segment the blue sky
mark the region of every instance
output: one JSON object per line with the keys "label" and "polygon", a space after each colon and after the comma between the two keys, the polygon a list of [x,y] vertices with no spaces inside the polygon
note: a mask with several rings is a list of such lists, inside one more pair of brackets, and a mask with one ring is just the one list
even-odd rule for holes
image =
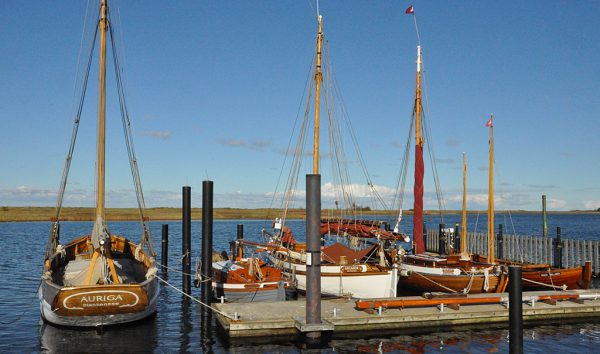
{"label": "blue sky", "polygon": [[[440,179],[447,208],[459,208],[462,188],[461,152],[468,153],[469,209],[486,209],[488,132],[484,125],[489,113],[495,114],[496,208],[539,210],[542,193],[548,195],[549,210],[599,209],[600,95],[600,3],[591,1],[539,1],[517,2],[467,1],[415,1],[425,64],[429,117]],[[315,1],[119,1],[111,3],[123,51],[128,104],[148,207],[180,205],[181,186],[190,184],[194,193],[193,206],[200,206],[201,181],[210,177],[215,183],[215,205],[237,207],[269,207],[302,97],[315,45],[316,30]],[[46,2],[6,0],[0,2],[0,74],[0,167],[0,205],[54,205],[71,131],[78,58],[87,5],[85,1]],[[374,184],[388,198],[398,175],[413,103],[416,39],[412,16],[403,14],[409,1],[325,1],[320,2],[329,56],[340,91]],[[94,205],[97,69],[94,65],[67,191],[65,205]],[[114,207],[135,206],[114,88],[108,90],[108,126],[107,205]],[[436,207],[430,168],[426,166],[425,208]],[[358,164],[350,162],[354,183],[362,185]],[[408,177],[406,206],[412,203]],[[332,182],[324,172],[323,183]]]}

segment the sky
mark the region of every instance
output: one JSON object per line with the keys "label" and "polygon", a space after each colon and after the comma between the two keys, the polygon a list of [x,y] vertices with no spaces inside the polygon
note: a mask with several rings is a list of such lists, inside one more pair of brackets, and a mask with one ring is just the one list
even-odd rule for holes
{"label": "sky", "polygon": [[[400,169],[414,100],[417,38],[413,18],[403,12],[413,2],[424,56],[426,108],[431,136],[425,147],[433,146],[445,208],[460,209],[462,198],[462,152],[468,155],[468,209],[487,209],[488,151],[489,131],[484,122],[494,113],[496,209],[540,210],[542,193],[548,196],[548,210],[600,209],[600,125],[600,3],[593,1],[322,1],[317,5],[323,20],[326,49],[341,102],[351,123],[372,183],[385,200],[391,200]],[[181,207],[181,186],[191,185],[193,193],[192,206],[201,206],[202,180],[214,180],[216,207],[270,207],[279,196],[290,172],[283,162],[299,111],[303,111],[306,98],[305,89],[315,48],[317,1],[114,1],[110,3],[114,29],[122,57],[127,101],[146,204],[150,207]],[[81,81],[82,41],[97,5],[82,1],[51,2],[0,0],[0,142],[0,206],[54,206],[72,129],[77,85]],[[98,68],[94,59],[64,203],[68,206],[94,206],[95,160]],[[135,201],[114,86],[114,70],[109,66],[107,101],[107,207],[135,207]],[[348,168],[357,197],[367,197],[366,182],[356,158],[348,156]],[[425,209],[438,208],[430,160],[425,158]],[[323,171],[324,208],[331,208],[336,181]],[[300,170],[299,199],[291,206],[302,207],[303,174],[311,173],[309,158]],[[412,171],[408,171],[404,209],[412,206]],[[329,171],[328,147],[325,143],[321,170]],[[345,139],[347,156],[354,149],[348,134]]]}

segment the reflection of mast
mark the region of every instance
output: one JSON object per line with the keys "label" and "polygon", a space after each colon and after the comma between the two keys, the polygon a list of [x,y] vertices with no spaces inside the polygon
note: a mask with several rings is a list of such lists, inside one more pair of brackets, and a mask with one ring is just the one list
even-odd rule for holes
{"label": "reflection of mast", "polygon": [[464,259],[468,258],[467,249],[468,251],[467,242],[467,211],[466,206],[467,202],[466,197],[466,155],[467,154],[463,153],[463,192],[462,215],[462,225],[460,234],[461,236],[460,250],[461,258]]}
{"label": "reflection of mast", "polygon": [[416,253],[421,253],[425,252],[423,238],[423,178],[424,174],[423,151],[423,147],[424,143],[421,136],[421,110],[422,106],[421,101],[421,67],[422,63],[421,54],[421,48],[420,45],[416,47],[418,52],[417,59],[416,94],[414,110],[415,118],[415,138],[416,142],[415,159],[414,201],[413,230],[413,237],[416,248]]}
{"label": "reflection of mast", "polygon": [[486,125],[490,127],[489,154],[489,185],[488,208],[488,231],[487,229],[488,237],[488,263],[495,263],[494,246],[494,234],[495,230],[494,223],[494,202],[493,179],[493,160],[494,156],[493,133],[493,116],[492,114],[489,120]]}
{"label": "reflection of mast", "polygon": [[322,27],[322,16],[319,14],[318,21],[317,52],[316,70],[315,77],[316,90],[315,97],[315,110],[314,133],[313,167],[313,174],[319,174],[319,137],[320,115],[320,91],[322,79],[321,65],[322,47],[323,38]]}

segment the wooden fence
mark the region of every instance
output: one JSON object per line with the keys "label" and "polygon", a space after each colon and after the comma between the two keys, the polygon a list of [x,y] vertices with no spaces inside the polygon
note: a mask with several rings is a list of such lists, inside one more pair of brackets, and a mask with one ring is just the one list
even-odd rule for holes
{"label": "wooden fence", "polygon": [[[566,239],[547,237],[516,235],[507,235],[497,234],[495,238],[495,257],[503,260],[541,264],[549,264],[554,266],[567,268],[584,265],[586,261],[591,261],[594,275],[600,277],[600,241]],[[468,232],[468,252],[487,256],[488,239],[486,233],[476,232]],[[440,245],[439,230],[427,230],[425,237],[425,247],[427,251],[439,253]],[[454,235],[454,240],[448,241],[446,236],[442,240],[445,253],[458,252],[460,248],[460,235]]]}

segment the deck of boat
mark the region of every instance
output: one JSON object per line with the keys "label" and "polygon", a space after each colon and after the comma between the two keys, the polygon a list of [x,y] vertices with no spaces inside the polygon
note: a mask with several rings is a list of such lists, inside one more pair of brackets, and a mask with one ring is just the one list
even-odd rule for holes
{"label": "deck of boat", "polygon": [[[355,300],[345,299],[321,300],[322,321],[336,333],[362,331],[401,330],[434,330],[442,327],[489,324],[508,324],[509,309],[501,304],[464,305],[456,310],[445,307],[441,310],[437,307],[419,307],[399,309],[384,309],[380,315],[377,311],[370,313],[356,309]],[[295,301],[242,304],[233,303],[214,304],[221,311],[232,316],[237,313],[238,320],[233,320],[217,313],[218,323],[230,337],[254,337],[297,334],[299,325],[306,315],[305,300]],[[559,301],[554,304],[539,302],[532,304],[523,303],[523,322],[547,321],[557,322],[573,319],[600,317],[600,290],[579,290],[581,294],[598,294],[598,298],[576,302],[572,301]],[[526,295],[558,294],[556,292],[541,291],[524,293]],[[507,292],[502,294],[484,294],[472,295],[480,297],[508,296]],[[421,297],[407,297],[411,299],[424,299]]]}

